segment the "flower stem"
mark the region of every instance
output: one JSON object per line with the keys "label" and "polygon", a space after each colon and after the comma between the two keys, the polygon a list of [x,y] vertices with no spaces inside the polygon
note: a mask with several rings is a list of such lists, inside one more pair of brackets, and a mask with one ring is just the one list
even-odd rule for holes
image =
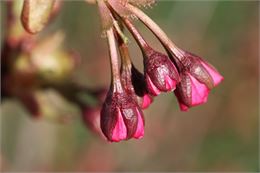
{"label": "flower stem", "polygon": [[127,6],[130,11],[139,18],[139,20],[147,26],[154,34],[160,41],[168,51],[172,53],[178,60],[182,60],[184,58],[184,54],[182,50],[177,47],[168,37],[162,29],[149,17],[143,12],[139,9],[130,4],[127,5]]}
{"label": "flower stem", "polygon": [[121,84],[120,78],[119,67],[118,59],[118,55],[117,51],[115,38],[113,28],[111,28],[105,32],[107,32],[107,34],[108,42],[110,58],[111,70],[112,78],[111,76],[111,81],[117,91],[123,91]]}
{"label": "flower stem", "polygon": [[116,37],[118,42],[118,46],[121,58],[122,68],[125,64],[127,66],[131,66],[132,61],[131,63],[131,61],[129,52],[127,44],[125,43],[119,35],[119,33],[117,33],[117,37]]}
{"label": "flower stem", "polygon": [[146,49],[150,48],[150,47],[139,32],[131,22],[126,18],[122,18],[122,19],[124,23],[135,39],[139,46],[143,52],[144,53]]}
{"label": "flower stem", "polygon": [[114,18],[113,20],[113,26],[114,26],[118,36],[120,36],[122,41],[125,43],[128,43],[128,39],[124,34],[118,23]]}

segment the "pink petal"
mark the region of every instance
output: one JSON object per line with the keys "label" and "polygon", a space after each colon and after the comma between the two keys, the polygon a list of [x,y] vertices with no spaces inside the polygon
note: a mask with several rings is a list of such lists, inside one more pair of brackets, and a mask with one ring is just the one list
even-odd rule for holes
{"label": "pink petal", "polygon": [[207,98],[208,96],[209,90],[206,85],[201,83],[195,78],[191,75],[189,73],[190,79],[191,77],[192,93],[192,106],[198,105],[207,102]]}
{"label": "pink petal", "polygon": [[182,102],[182,98],[179,92],[177,91],[179,91],[177,88],[174,92],[175,95],[179,104],[179,106],[182,112],[183,111],[188,111],[189,107]]}
{"label": "pink petal", "polygon": [[160,90],[155,86],[148,75],[147,76],[147,84],[148,88],[152,95],[153,94],[155,96],[159,95],[160,94]]}
{"label": "pink petal", "polygon": [[126,139],[127,135],[127,129],[124,123],[124,121],[120,110],[119,109],[118,107],[117,109],[117,121],[112,133],[112,138],[111,140],[115,142],[118,142],[122,140]]}
{"label": "pink petal", "polygon": [[214,82],[214,86],[216,86],[224,80],[223,76],[221,76],[219,72],[211,65],[202,61],[201,62],[201,63],[203,66],[208,72],[211,76]]}
{"label": "pink petal", "polygon": [[168,75],[165,75],[165,86],[168,92],[169,91],[173,91],[176,87],[176,81],[171,79]]}
{"label": "pink petal", "polygon": [[148,108],[150,104],[151,104],[153,100],[152,97],[147,94],[146,94],[143,96],[142,109],[144,109]]}
{"label": "pink petal", "polygon": [[189,107],[184,104],[183,104],[179,102],[179,104],[181,111],[188,111]]}
{"label": "pink petal", "polygon": [[138,120],[137,128],[135,134],[133,136],[134,138],[139,139],[143,137],[144,135],[144,124],[143,119],[139,110],[137,109],[136,109],[138,113],[137,118],[138,118],[137,122]]}

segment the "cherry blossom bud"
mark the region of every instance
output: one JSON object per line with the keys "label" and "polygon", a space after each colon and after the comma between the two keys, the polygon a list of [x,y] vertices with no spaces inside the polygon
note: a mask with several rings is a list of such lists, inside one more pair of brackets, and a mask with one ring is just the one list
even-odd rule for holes
{"label": "cherry blossom bud", "polygon": [[167,92],[172,91],[175,89],[176,85],[180,80],[178,72],[175,66],[168,56],[156,51],[150,47],[146,41],[143,37],[135,27],[130,20],[126,19],[124,19],[124,23],[133,36],[137,42],[142,51],[144,58],[144,73],[147,86],[148,90],[152,95],[156,96],[158,95],[162,92]]}
{"label": "cherry blossom bud", "polygon": [[180,73],[181,79],[181,81],[177,86],[176,90],[174,91],[177,98],[179,102],[181,110],[186,111],[189,109],[187,108],[194,106],[202,104],[206,102],[207,102],[208,95],[211,89],[216,86],[224,79],[214,67],[205,61],[201,58],[188,52],[184,52],[184,56],[181,60],[182,67],[180,67],[181,71]]}
{"label": "cherry blossom bud", "polygon": [[132,77],[132,81],[133,87],[135,92],[138,97],[138,102],[141,108],[144,109],[148,108],[151,103],[153,102],[153,98],[148,92],[145,80],[144,75],[133,66],[132,67],[131,71]]}
{"label": "cherry blossom bud", "polygon": [[[101,128],[104,134],[110,142],[118,142],[122,140],[126,140],[132,138],[132,137],[138,139],[143,137],[144,133],[144,122],[143,113],[130,94],[113,89],[114,87],[108,92],[107,97],[103,105],[101,112]],[[117,84],[120,85],[122,84]]]}
{"label": "cherry blossom bud", "polygon": [[122,64],[121,73],[121,78],[122,84],[126,91],[132,94],[139,106],[143,109],[148,108],[149,106],[153,101],[152,95],[151,97],[148,93],[148,92],[143,74],[136,69],[133,65],[134,64],[125,65],[127,64]]}
{"label": "cherry blossom bud", "polygon": [[175,66],[167,56],[150,48],[149,48],[145,50],[144,67],[146,81],[149,92],[155,96],[159,95],[162,92],[166,92],[173,91],[176,87],[176,85],[180,80],[178,72]]}
{"label": "cherry blossom bud", "polygon": [[24,2],[21,19],[23,25],[26,30],[27,31],[32,34],[35,34],[41,31],[45,26],[47,24],[52,13],[53,6],[55,2],[54,0],[24,0]]}
{"label": "cherry blossom bud", "polygon": [[206,85],[201,83],[194,77],[189,73],[187,72],[185,72],[181,74],[181,81],[177,86],[175,91],[174,92],[178,100],[180,107],[182,111],[187,111],[189,107],[199,105],[204,103],[207,102],[207,98],[208,96],[209,90]]}

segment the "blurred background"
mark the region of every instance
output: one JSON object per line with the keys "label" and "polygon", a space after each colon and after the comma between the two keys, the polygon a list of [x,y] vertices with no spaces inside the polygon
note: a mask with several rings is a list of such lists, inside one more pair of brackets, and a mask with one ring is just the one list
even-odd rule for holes
{"label": "blurred background", "polygon": [[[259,171],[259,122],[258,118],[259,108],[259,64],[258,60],[259,46],[259,23],[258,2],[233,2],[224,1],[202,2],[160,1],[151,9],[143,9],[153,20],[157,22],[173,41],[180,47],[203,57],[217,68],[225,79],[219,86],[213,89],[206,104],[191,109],[187,112],[180,112],[175,96],[171,94],[161,94],[148,109],[144,111],[146,120],[145,137],[140,140],[133,140],[117,143],[108,143],[89,130],[82,120],[82,112],[78,106],[67,101],[52,89],[42,91],[34,90],[43,107],[56,105],[54,109],[44,108],[39,118],[31,115],[34,110],[28,111],[17,97],[9,96],[1,99],[1,142],[0,165],[2,171],[132,171],[230,171],[241,172]],[[87,4],[83,1],[65,1],[59,13],[43,31],[39,37],[44,38],[57,38],[56,42],[50,39],[46,46],[52,47],[56,44],[63,45],[61,49],[74,51],[81,60],[76,67],[71,67],[72,62],[65,58],[57,60],[58,64],[66,67],[58,73],[57,78],[63,75],[69,76],[69,80],[87,88],[108,88],[110,81],[110,70],[106,40],[101,38],[100,23],[96,6]],[[11,29],[6,26],[7,8],[6,2],[1,1],[1,44],[3,48],[4,40]],[[142,60],[141,53],[132,38],[128,33],[130,39],[131,55],[135,65],[142,71]],[[159,43],[154,37],[139,21],[134,22],[154,48],[163,51]],[[16,88],[17,93],[26,93],[25,89],[15,83],[25,78],[18,69],[18,75],[8,86]],[[52,72],[50,76],[44,73],[43,78],[53,78]],[[24,61],[16,66],[23,70]],[[51,35],[58,30],[55,36]],[[69,54],[61,54],[65,57]],[[73,92],[69,90],[65,93]]]}

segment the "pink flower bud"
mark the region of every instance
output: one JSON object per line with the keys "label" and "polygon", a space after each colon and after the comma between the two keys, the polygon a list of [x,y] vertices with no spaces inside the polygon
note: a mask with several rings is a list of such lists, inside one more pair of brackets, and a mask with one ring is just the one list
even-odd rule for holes
{"label": "pink flower bud", "polygon": [[200,61],[202,65],[207,71],[208,73],[211,77],[213,79],[214,87],[221,83],[224,79],[224,77],[219,74],[219,73],[212,65],[201,59],[200,60]]}
{"label": "pink flower bud", "polygon": [[205,103],[207,100],[209,90],[205,84],[201,83],[194,77],[189,73],[187,72],[181,74],[181,81],[177,86],[175,91],[174,92],[177,98],[180,105],[181,110],[183,111],[187,111],[189,107],[199,105]]}
{"label": "pink flower bud", "polygon": [[180,80],[178,72],[175,66],[167,56],[159,52],[154,51],[153,49],[149,48],[145,53],[146,58],[144,58],[144,67],[147,86],[150,93],[155,96],[159,95],[162,92],[166,92],[173,91],[176,87],[176,85]]}
{"label": "pink flower bud", "polygon": [[181,72],[180,73],[181,78],[181,82],[178,84],[176,90],[174,92],[177,98],[180,105],[181,110],[183,111],[187,111],[189,107],[190,107],[202,104],[206,102],[207,102],[207,98],[210,90],[211,89],[216,86],[224,79],[214,67],[205,61],[201,58],[197,56],[187,52],[185,52],[184,57],[181,61],[182,67],[180,67]]}
{"label": "pink flower bud", "polygon": [[109,141],[114,142],[118,142],[122,140],[126,140],[132,138],[138,139],[143,137],[144,133],[144,121],[143,114],[141,110],[135,101],[132,97],[132,95],[124,91],[124,92],[110,90],[104,103],[101,112],[101,128],[104,134]]}
{"label": "pink flower bud", "polygon": [[153,101],[153,97],[148,94],[145,94],[142,98],[142,103],[141,108],[144,109],[148,108]]}
{"label": "pink flower bud", "polygon": [[153,100],[152,96],[149,95],[146,84],[144,75],[139,71],[132,65],[131,72],[131,78],[134,90],[137,96],[137,102],[142,109],[144,109],[148,108],[153,101]]}
{"label": "pink flower bud", "polygon": [[152,97],[148,94],[148,92],[143,74],[136,69],[132,63],[128,64],[124,63],[122,63],[121,71],[120,72],[122,84],[124,88],[127,92],[131,93],[133,97],[141,108],[144,109],[148,108],[149,106],[153,101]]}

